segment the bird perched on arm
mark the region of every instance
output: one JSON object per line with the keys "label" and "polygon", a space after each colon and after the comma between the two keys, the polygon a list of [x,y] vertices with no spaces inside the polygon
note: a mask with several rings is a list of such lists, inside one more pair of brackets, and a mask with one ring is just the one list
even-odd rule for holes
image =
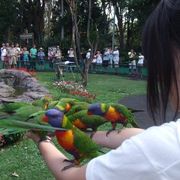
{"label": "bird perched on arm", "polygon": [[45,96],[40,99],[35,100],[32,104],[33,106],[37,106],[41,107],[46,110],[47,108],[48,110],[48,107],[51,101],[53,101],[52,97],[48,96]]}
{"label": "bird perched on arm", "polygon": [[69,166],[65,167],[63,170],[67,169],[74,166],[74,165],[78,165],[82,163],[85,159],[91,159],[100,155],[100,148],[95,142],[91,140],[89,136],[88,136],[83,132],[74,126],[68,119],[64,114],[64,113],[56,109],[51,109],[47,111],[45,115],[47,116],[48,122],[51,126],[55,127],[59,127],[68,129],[68,130],[61,132],[63,131],[56,131],[55,134],[58,142],[66,151],[72,155],[73,155],[74,159],[71,161],[69,161],[74,163]]}
{"label": "bird perched on arm", "polygon": [[87,129],[91,129],[94,133],[96,131],[98,127],[107,122],[109,122],[104,117],[97,115],[88,115],[87,112],[87,108],[86,110],[82,110],[78,112],[71,115],[67,116],[69,121],[79,129],[83,130],[84,131],[89,130]]}
{"label": "bird perched on arm", "polygon": [[87,109],[87,108],[89,104],[85,102],[81,102],[75,99],[67,98],[63,98],[55,105],[54,109],[55,108],[61,111],[67,115],[74,114],[74,113],[79,111],[82,110]]}
{"label": "bird perched on arm", "polygon": [[123,125],[123,127],[138,127],[137,122],[136,124],[135,119],[133,113],[125,106],[121,104],[110,104],[100,103],[96,103],[94,104],[89,105],[88,110],[88,114],[91,115],[98,115],[103,117],[108,120],[107,121],[111,122],[112,128],[112,129],[108,131],[107,135],[112,131],[116,129],[116,125],[119,123]]}
{"label": "bird perched on arm", "polygon": [[3,101],[1,105],[0,106],[0,112],[12,113],[16,112],[14,111],[20,108],[25,106],[30,105],[30,103],[22,102],[9,102]]}

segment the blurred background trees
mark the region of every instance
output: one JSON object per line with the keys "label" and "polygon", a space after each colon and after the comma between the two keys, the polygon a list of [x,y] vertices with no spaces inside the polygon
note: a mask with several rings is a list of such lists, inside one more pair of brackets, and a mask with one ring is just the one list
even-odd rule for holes
{"label": "blurred background trees", "polygon": [[[144,23],[147,17],[155,7],[160,0],[91,0],[91,16],[89,16],[89,0],[79,1],[81,0],[0,0],[0,42],[20,42],[19,35],[24,33],[26,29],[29,32],[34,34],[34,42],[38,45],[49,46],[58,44],[66,50],[70,47],[73,47],[73,37],[77,48],[81,48],[88,49],[90,46],[88,39],[88,22],[90,22],[89,33],[91,40],[98,35],[98,49],[102,49],[108,47],[118,46],[121,51],[130,49],[131,48],[140,49],[141,45],[141,34]],[[76,6],[76,8],[72,9],[73,2]]]}

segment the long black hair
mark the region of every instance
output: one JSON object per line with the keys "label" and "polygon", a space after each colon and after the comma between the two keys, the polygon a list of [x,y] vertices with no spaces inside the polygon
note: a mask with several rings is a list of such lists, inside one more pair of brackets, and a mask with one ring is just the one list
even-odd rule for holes
{"label": "long black hair", "polygon": [[180,54],[180,0],[161,0],[157,7],[150,16],[147,21],[144,28],[143,37],[143,44],[142,42],[144,56],[147,63],[148,73],[147,96],[147,102],[148,108],[154,120],[155,120],[156,114],[161,114],[161,118],[163,119],[163,122],[165,122],[166,112],[169,99],[171,92],[172,84],[175,88],[174,91],[177,98],[175,117],[178,112],[179,103],[180,99],[178,89],[177,75],[176,68],[178,59],[178,51]]}

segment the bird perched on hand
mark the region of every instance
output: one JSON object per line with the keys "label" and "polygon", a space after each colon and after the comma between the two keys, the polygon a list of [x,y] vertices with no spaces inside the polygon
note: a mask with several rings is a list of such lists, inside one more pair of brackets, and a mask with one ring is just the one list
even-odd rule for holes
{"label": "bird perched on hand", "polygon": [[89,105],[88,110],[88,114],[91,115],[98,115],[103,117],[108,120],[107,121],[111,122],[112,126],[112,129],[108,131],[107,135],[112,131],[116,129],[116,125],[119,123],[123,125],[123,127],[138,127],[137,122],[136,124],[135,119],[133,113],[125,106],[121,104],[110,104],[100,103],[96,103],[94,104]]}
{"label": "bird perched on hand", "polygon": [[63,131],[55,131],[55,134],[58,142],[66,151],[72,155],[73,155],[74,159],[71,161],[69,161],[74,163],[69,166],[65,167],[63,170],[67,169],[74,166],[74,165],[78,165],[86,159],[91,159],[100,155],[100,148],[96,143],[91,140],[89,136],[88,136],[83,132],[77,128],[73,125],[72,124],[64,114],[64,113],[56,109],[50,109],[44,114],[47,116],[48,122],[51,126],[59,128],[65,128],[69,130]]}

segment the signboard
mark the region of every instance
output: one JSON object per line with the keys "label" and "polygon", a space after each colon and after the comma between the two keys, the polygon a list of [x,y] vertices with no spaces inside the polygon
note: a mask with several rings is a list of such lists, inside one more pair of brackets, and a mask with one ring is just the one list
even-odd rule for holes
{"label": "signboard", "polygon": [[21,34],[20,36],[20,39],[25,40],[29,39],[33,39],[33,33],[29,33],[25,34]]}

